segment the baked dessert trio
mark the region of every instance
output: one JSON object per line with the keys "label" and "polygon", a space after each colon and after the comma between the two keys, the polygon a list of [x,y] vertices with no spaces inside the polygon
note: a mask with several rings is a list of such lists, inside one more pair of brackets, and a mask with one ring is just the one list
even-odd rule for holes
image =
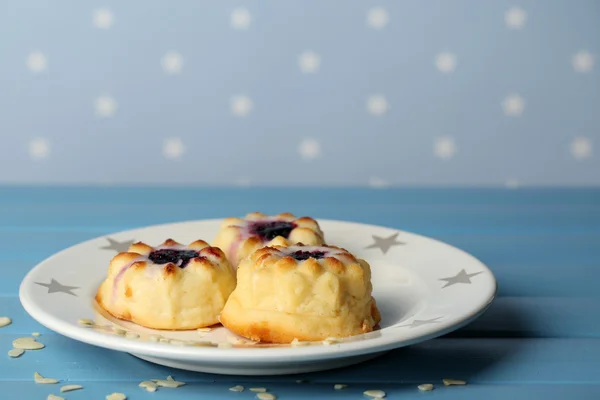
{"label": "baked dessert trio", "polygon": [[198,329],[220,323],[234,333],[256,342],[286,344],[295,341],[318,341],[333,337],[341,338],[373,331],[381,319],[375,300],[372,296],[371,271],[369,264],[344,249],[325,243],[324,235],[316,221],[308,217],[296,218],[293,214],[287,213],[270,216],[260,213],[250,213],[244,218],[228,218],[224,220],[212,244],[198,240],[186,246],[170,239],[155,247],[139,242],[114,257],[110,263],[107,276],[97,291],[96,301],[102,308],[115,317],[153,329],[176,330]]}

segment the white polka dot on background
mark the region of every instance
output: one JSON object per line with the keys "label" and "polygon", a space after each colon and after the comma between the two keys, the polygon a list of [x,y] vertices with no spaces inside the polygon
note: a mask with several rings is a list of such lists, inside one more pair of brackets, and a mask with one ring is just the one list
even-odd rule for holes
{"label": "white polka dot on background", "polygon": [[519,7],[512,7],[505,13],[504,20],[507,27],[512,30],[518,30],[522,29],[525,25],[527,20],[527,15],[526,11]]}
{"label": "white polka dot on background", "polygon": [[437,69],[441,72],[445,73],[449,73],[453,72],[456,68],[457,64],[457,56],[450,52],[442,52],[437,55],[435,59],[435,64]]}
{"label": "white polka dot on background", "polygon": [[185,151],[185,146],[180,138],[174,137],[176,138],[170,138],[166,139],[163,143],[163,156],[168,159],[172,160],[181,158],[181,157]]}
{"label": "white polka dot on background", "polygon": [[235,116],[242,117],[249,115],[252,111],[254,107],[253,102],[248,96],[244,95],[237,95],[232,97],[230,101],[230,105],[231,111]]}
{"label": "white polka dot on background", "polygon": [[40,160],[45,159],[49,156],[50,152],[50,144],[48,140],[42,137],[38,137],[29,141],[28,146],[28,151],[29,155],[32,160]]}
{"label": "white polka dot on background", "polygon": [[506,116],[520,116],[524,112],[525,106],[525,101],[518,93],[514,93],[509,95],[503,100],[502,105],[503,110]]}
{"label": "white polka dot on background", "polygon": [[589,51],[585,50],[581,50],[572,56],[571,62],[573,67],[576,72],[585,73],[591,71],[594,65],[594,57]]}
{"label": "white polka dot on background", "polygon": [[34,73],[39,73],[47,69],[47,58],[45,54],[40,51],[32,51],[27,57],[26,61],[26,65],[29,70]]}
{"label": "white polka dot on background", "polygon": [[252,21],[252,17],[250,13],[247,9],[243,8],[235,8],[231,14],[230,18],[230,22],[231,26],[235,29],[242,30],[248,29]]}
{"label": "white polka dot on background", "polygon": [[381,178],[377,177],[371,177],[369,180],[368,185],[372,188],[377,189],[381,189],[389,187],[390,185],[387,181]]}
{"label": "white polka dot on background", "polygon": [[168,51],[161,59],[161,65],[166,74],[178,74],[181,72],[183,64],[183,57],[179,52],[175,51]]}
{"label": "white polka dot on background", "polygon": [[434,151],[434,155],[438,158],[444,160],[448,160],[454,157],[457,150],[455,142],[452,137],[447,136],[442,137],[435,138],[434,145],[433,149]]}
{"label": "white polka dot on background", "polygon": [[298,148],[298,152],[303,159],[308,161],[316,158],[320,156],[321,152],[321,147],[319,141],[313,138],[307,138],[302,140]]}
{"label": "white polka dot on background", "polygon": [[102,7],[101,9],[97,9],[93,11],[93,15],[92,20],[93,24],[96,28],[103,29],[109,29],[114,23],[114,17],[111,11]]}
{"label": "white polka dot on background", "polygon": [[304,73],[314,73],[318,71],[320,67],[321,63],[321,56],[313,51],[309,50],[302,53],[298,58],[298,62],[300,70]]}
{"label": "white polka dot on background", "polygon": [[108,95],[102,95],[95,99],[94,106],[95,114],[99,117],[107,118],[112,117],[115,113],[117,109],[117,104],[116,100],[112,97]]}
{"label": "white polka dot on background", "polygon": [[584,137],[577,137],[570,143],[570,151],[573,157],[578,160],[582,160],[590,158],[592,156],[593,150],[592,142],[588,138]]}
{"label": "white polka dot on background", "polygon": [[380,7],[376,7],[369,10],[367,14],[366,22],[369,27],[377,30],[381,30],[387,26],[390,20],[390,16],[386,9]]}
{"label": "white polka dot on background", "polygon": [[366,103],[366,107],[367,111],[370,115],[377,116],[381,116],[387,112],[389,108],[389,104],[385,96],[380,94],[376,94],[368,97]]}

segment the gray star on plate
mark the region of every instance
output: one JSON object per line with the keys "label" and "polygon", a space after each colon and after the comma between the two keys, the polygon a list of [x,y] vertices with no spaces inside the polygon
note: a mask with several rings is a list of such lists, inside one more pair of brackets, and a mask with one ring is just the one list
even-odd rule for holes
{"label": "gray star on plate", "polygon": [[115,240],[109,237],[106,238],[109,243],[108,245],[99,248],[102,249],[113,250],[117,252],[118,253],[127,251],[129,248],[134,242],[134,240],[129,240],[121,242]]}
{"label": "gray star on plate", "polygon": [[456,275],[452,277],[444,278],[439,279],[446,282],[446,284],[441,288],[445,288],[453,285],[458,283],[471,284],[471,282],[470,278],[480,274],[482,273],[482,271],[468,274],[464,269],[460,269],[462,270]]}
{"label": "gray star on plate", "polygon": [[366,247],[366,249],[375,248],[379,248],[385,255],[391,247],[406,244],[395,240],[399,234],[398,232],[387,238],[384,238],[376,235],[372,235],[374,243]]}
{"label": "gray star on plate", "polygon": [[48,288],[48,294],[59,293],[63,293],[67,294],[78,297],[75,293],[72,293],[72,290],[77,289],[79,289],[79,287],[69,286],[61,284],[57,281],[55,279],[51,279],[51,283],[46,283],[34,282],[38,285]]}
{"label": "gray star on plate", "polygon": [[439,321],[437,321],[443,317],[437,317],[435,318],[424,320],[420,320],[416,319],[409,324],[402,325],[396,326],[399,327],[407,327],[411,329],[424,325],[439,323]]}

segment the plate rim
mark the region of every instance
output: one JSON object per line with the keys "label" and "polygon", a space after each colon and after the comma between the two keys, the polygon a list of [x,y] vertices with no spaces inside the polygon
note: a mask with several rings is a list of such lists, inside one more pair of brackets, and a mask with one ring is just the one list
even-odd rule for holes
{"label": "plate rim", "polygon": [[103,348],[166,359],[209,362],[219,364],[231,362],[242,363],[263,363],[305,361],[310,361],[357,356],[372,353],[383,352],[427,341],[447,334],[468,325],[487,311],[498,295],[498,281],[490,268],[476,257],[460,248],[432,237],[389,226],[372,224],[348,220],[339,220],[323,218],[315,218],[319,224],[326,223],[358,225],[366,229],[386,229],[429,241],[450,249],[470,259],[488,274],[490,279],[486,300],[481,302],[449,323],[441,322],[430,327],[422,334],[403,339],[397,337],[377,338],[337,343],[327,346],[309,346],[266,348],[232,348],[177,346],[167,343],[133,340],[76,326],[71,323],[40,310],[26,291],[35,272],[43,268],[55,258],[69,252],[74,248],[108,237],[135,233],[144,230],[171,227],[175,229],[180,225],[206,223],[217,223],[228,217],[220,218],[194,219],[141,226],[105,234],[73,244],[45,258],[30,269],[22,280],[19,289],[19,297],[22,307],[34,320],[56,333],[80,342]]}

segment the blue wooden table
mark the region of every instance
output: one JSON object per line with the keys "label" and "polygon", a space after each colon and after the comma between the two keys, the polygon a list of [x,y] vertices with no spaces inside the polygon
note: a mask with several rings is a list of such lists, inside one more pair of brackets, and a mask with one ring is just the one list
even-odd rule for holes
{"label": "blue wooden table", "polygon": [[[0,329],[0,346],[6,352],[0,358],[0,400],[44,399],[64,384],[81,384],[85,389],[63,394],[66,399],[103,399],[112,392],[123,392],[131,399],[253,399],[255,392],[235,393],[227,389],[235,385],[266,387],[280,399],[365,398],[362,393],[368,389],[383,389],[389,399],[566,399],[575,400],[600,399],[600,189],[405,189],[401,190],[323,189],[40,188],[12,187],[0,187],[0,316],[11,316],[13,324]],[[348,368],[320,373],[277,377],[219,376],[175,370],[147,363],[127,354],[97,348],[56,335],[31,319],[21,307],[17,296],[19,283],[29,269],[55,252],[82,241],[113,232],[158,223],[242,215],[250,211],[273,213],[288,211],[320,218],[345,220],[384,225],[437,238],[468,251],[491,267],[499,282],[499,297],[481,319],[450,335],[389,353],[376,360]],[[46,348],[11,359],[6,353],[14,339],[38,331]],[[182,387],[149,393],[137,386],[141,381],[169,375],[188,384]],[[34,384],[33,371],[62,381],[59,385]],[[443,378],[467,380],[467,386],[442,386]],[[425,382],[436,385],[432,392],[420,393],[416,386]],[[342,391],[332,389],[337,382],[350,385]]]}

